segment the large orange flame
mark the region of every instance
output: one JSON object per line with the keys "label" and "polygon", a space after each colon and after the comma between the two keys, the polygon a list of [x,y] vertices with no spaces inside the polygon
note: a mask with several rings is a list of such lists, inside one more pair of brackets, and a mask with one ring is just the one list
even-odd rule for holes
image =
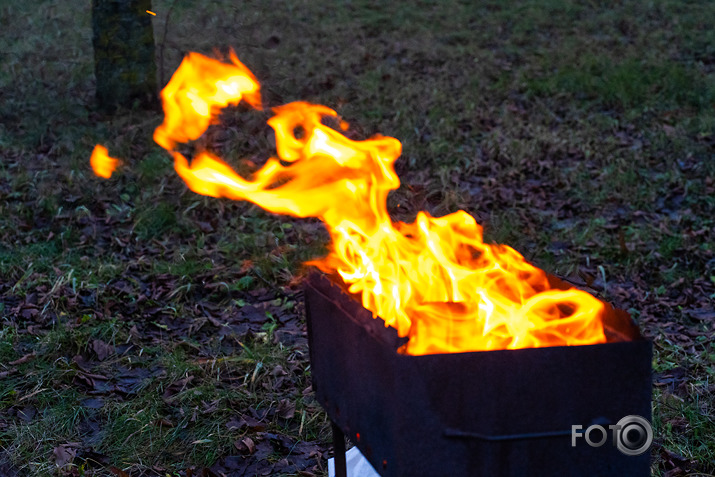
{"label": "large orange flame", "polygon": [[154,141],[166,150],[173,150],[177,143],[185,143],[199,138],[206,130],[210,124],[215,124],[221,109],[231,105],[236,105],[243,99],[255,107],[260,107],[259,84],[253,75],[238,59],[232,51],[230,55],[231,64],[223,63],[191,51],[184,59],[177,70],[161,93],[161,97],[166,120],[154,131]]}
{"label": "large orange flame", "polygon": [[270,158],[251,180],[243,179],[219,158],[203,150],[190,162],[176,150],[177,144],[199,138],[217,118],[221,108],[245,98],[253,107],[260,107],[259,83],[232,53],[230,65],[192,52],[186,57],[162,94],[166,120],[155,130],[154,139],[175,157],[175,169],[191,190],[204,195],[250,201],[272,212],[301,217],[319,217],[325,224],[333,241],[328,256],[311,263],[327,273],[338,273],[353,292],[361,295],[363,305],[409,339],[402,351],[412,355],[566,345],[586,345],[606,342],[601,317],[604,307],[600,301],[583,291],[551,289],[545,272],[526,262],[522,255],[508,246],[484,244],[481,228],[470,215],[462,210],[440,218],[421,212],[413,223],[392,222],[386,208],[387,194],[401,184],[392,166],[402,151],[400,142],[394,138],[379,136],[356,142],[324,124],[325,117],[338,117],[336,112],[324,106],[296,102],[274,108],[269,124],[275,130],[277,157]]}

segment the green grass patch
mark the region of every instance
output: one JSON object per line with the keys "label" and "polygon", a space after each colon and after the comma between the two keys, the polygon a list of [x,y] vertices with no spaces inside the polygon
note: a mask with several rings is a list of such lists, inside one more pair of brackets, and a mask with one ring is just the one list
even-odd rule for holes
{"label": "green grass patch", "polygon": [[587,55],[577,60],[576,64],[570,64],[559,67],[553,73],[537,78],[527,79],[527,93],[544,96],[554,96],[565,93],[570,99],[590,102],[602,108],[617,108],[624,111],[632,110],[643,111],[651,109],[664,110],[676,108],[691,108],[697,111],[710,110],[715,102],[715,88],[711,78],[699,72],[692,67],[686,67],[677,63],[653,63],[637,59],[627,59],[616,63],[612,57]]}
{"label": "green grass patch", "polygon": [[135,220],[135,231],[139,240],[147,240],[164,236],[168,234],[179,230],[179,221],[177,207],[173,204],[162,202],[156,204],[145,204],[142,208],[137,210]]}

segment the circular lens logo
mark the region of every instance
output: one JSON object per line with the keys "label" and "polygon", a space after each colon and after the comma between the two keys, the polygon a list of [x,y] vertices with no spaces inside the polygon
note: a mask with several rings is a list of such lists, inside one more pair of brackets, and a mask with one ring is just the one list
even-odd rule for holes
{"label": "circular lens logo", "polygon": [[615,427],[616,431],[615,439],[617,448],[624,454],[631,456],[641,455],[650,448],[653,440],[653,432],[650,423],[642,417],[637,415],[630,415],[621,419]]}

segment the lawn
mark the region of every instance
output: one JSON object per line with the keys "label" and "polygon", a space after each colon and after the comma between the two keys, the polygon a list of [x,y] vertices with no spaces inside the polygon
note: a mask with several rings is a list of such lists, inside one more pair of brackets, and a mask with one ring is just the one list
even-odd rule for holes
{"label": "lawn", "polygon": [[[166,83],[186,52],[234,51],[260,80],[267,107],[302,99],[330,106],[349,122],[351,138],[366,138],[378,133],[400,139],[404,152],[396,167],[403,185],[388,197],[393,218],[411,221],[421,209],[437,216],[463,209],[477,218],[490,242],[510,244],[535,264],[630,312],[654,345],[652,473],[669,477],[715,475],[715,2],[704,0],[603,1],[443,1],[383,2],[364,0],[320,2],[153,0],[154,26],[160,80]],[[152,131],[163,120],[160,113],[127,108],[110,117],[96,113],[89,2],[6,0],[0,8],[0,284],[0,475],[210,475],[207,469],[232,475],[325,475],[330,446],[329,422],[312,395],[301,289],[305,261],[325,253],[327,235],[318,221],[274,216],[251,205],[192,194],[173,171],[171,158],[151,141]],[[201,140],[235,163],[264,161],[274,150],[266,113],[234,108]],[[109,181],[96,177],[89,167],[89,155],[97,142],[125,162]]]}

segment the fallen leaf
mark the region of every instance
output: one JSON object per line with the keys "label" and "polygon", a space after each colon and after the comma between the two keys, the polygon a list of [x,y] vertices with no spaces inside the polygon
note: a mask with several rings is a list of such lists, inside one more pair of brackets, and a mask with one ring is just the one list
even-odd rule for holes
{"label": "fallen leaf", "polygon": [[168,387],[164,393],[163,396],[164,399],[169,399],[173,396],[185,390],[187,386],[194,378],[194,376],[190,375],[174,382],[170,385]]}
{"label": "fallen leaf", "polygon": [[17,370],[16,368],[11,368],[6,371],[4,371],[0,372],[0,378],[4,378],[18,371]]}
{"label": "fallen leaf", "polygon": [[246,421],[242,419],[233,418],[227,422],[226,425],[229,431],[240,430],[248,425]]}
{"label": "fallen leaf", "polygon": [[36,356],[36,355],[37,354],[34,352],[27,354],[16,360],[8,363],[11,366],[17,365],[25,363],[29,361]]}
{"label": "fallen leaf", "polygon": [[279,403],[276,413],[278,416],[284,419],[291,419],[294,417],[296,409],[296,404],[287,399],[282,399]]}
{"label": "fallen leaf", "polygon": [[214,231],[213,227],[210,223],[202,221],[198,221],[197,224],[199,228],[202,232],[209,233]]}
{"label": "fallen leaf", "polygon": [[118,477],[130,477],[130,475],[124,471],[115,467],[110,467],[109,470],[111,472]]}
{"label": "fallen leaf", "polygon": [[110,457],[104,454],[98,453],[91,450],[83,449],[78,452],[77,458],[82,460],[85,463],[90,466],[107,466],[110,462]]}
{"label": "fallen leaf", "polygon": [[275,377],[288,375],[288,373],[281,365],[278,365],[271,371],[271,375]]}
{"label": "fallen leaf", "polygon": [[92,341],[92,347],[97,356],[100,361],[104,361],[108,357],[115,353],[114,346],[110,345],[102,340],[97,339]]}
{"label": "fallen leaf", "polygon": [[102,398],[88,398],[81,401],[80,404],[84,407],[92,409],[100,409],[104,406],[104,402]]}
{"label": "fallen leaf", "polygon": [[217,399],[209,403],[202,401],[202,407],[203,405],[202,413],[205,414],[212,413],[219,409],[218,408],[221,401]]}
{"label": "fallen leaf", "polygon": [[255,451],[255,444],[253,440],[249,437],[245,437],[239,441],[235,441],[234,445],[239,451],[245,454],[253,454]]}
{"label": "fallen leaf", "polygon": [[715,320],[715,310],[709,309],[694,309],[685,311],[691,318],[702,321],[708,321]]}
{"label": "fallen leaf", "polygon": [[171,428],[175,427],[174,423],[165,418],[162,418],[155,421],[155,425],[162,427]]}
{"label": "fallen leaf", "polygon": [[243,416],[243,420],[245,421],[248,428],[254,431],[259,431],[257,432],[263,431],[267,428],[266,424],[255,418],[250,416]]}
{"label": "fallen leaf", "polygon": [[29,422],[34,418],[37,413],[37,409],[33,406],[26,406],[26,407],[19,411],[17,415],[25,422]]}
{"label": "fallen leaf", "polygon": [[269,49],[273,49],[277,47],[280,43],[281,40],[280,37],[274,34],[269,37],[263,44],[264,48]]}
{"label": "fallen leaf", "polygon": [[76,455],[77,450],[66,445],[61,445],[54,448],[53,454],[54,461],[58,468],[63,468],[69,464],[73,461]]}

